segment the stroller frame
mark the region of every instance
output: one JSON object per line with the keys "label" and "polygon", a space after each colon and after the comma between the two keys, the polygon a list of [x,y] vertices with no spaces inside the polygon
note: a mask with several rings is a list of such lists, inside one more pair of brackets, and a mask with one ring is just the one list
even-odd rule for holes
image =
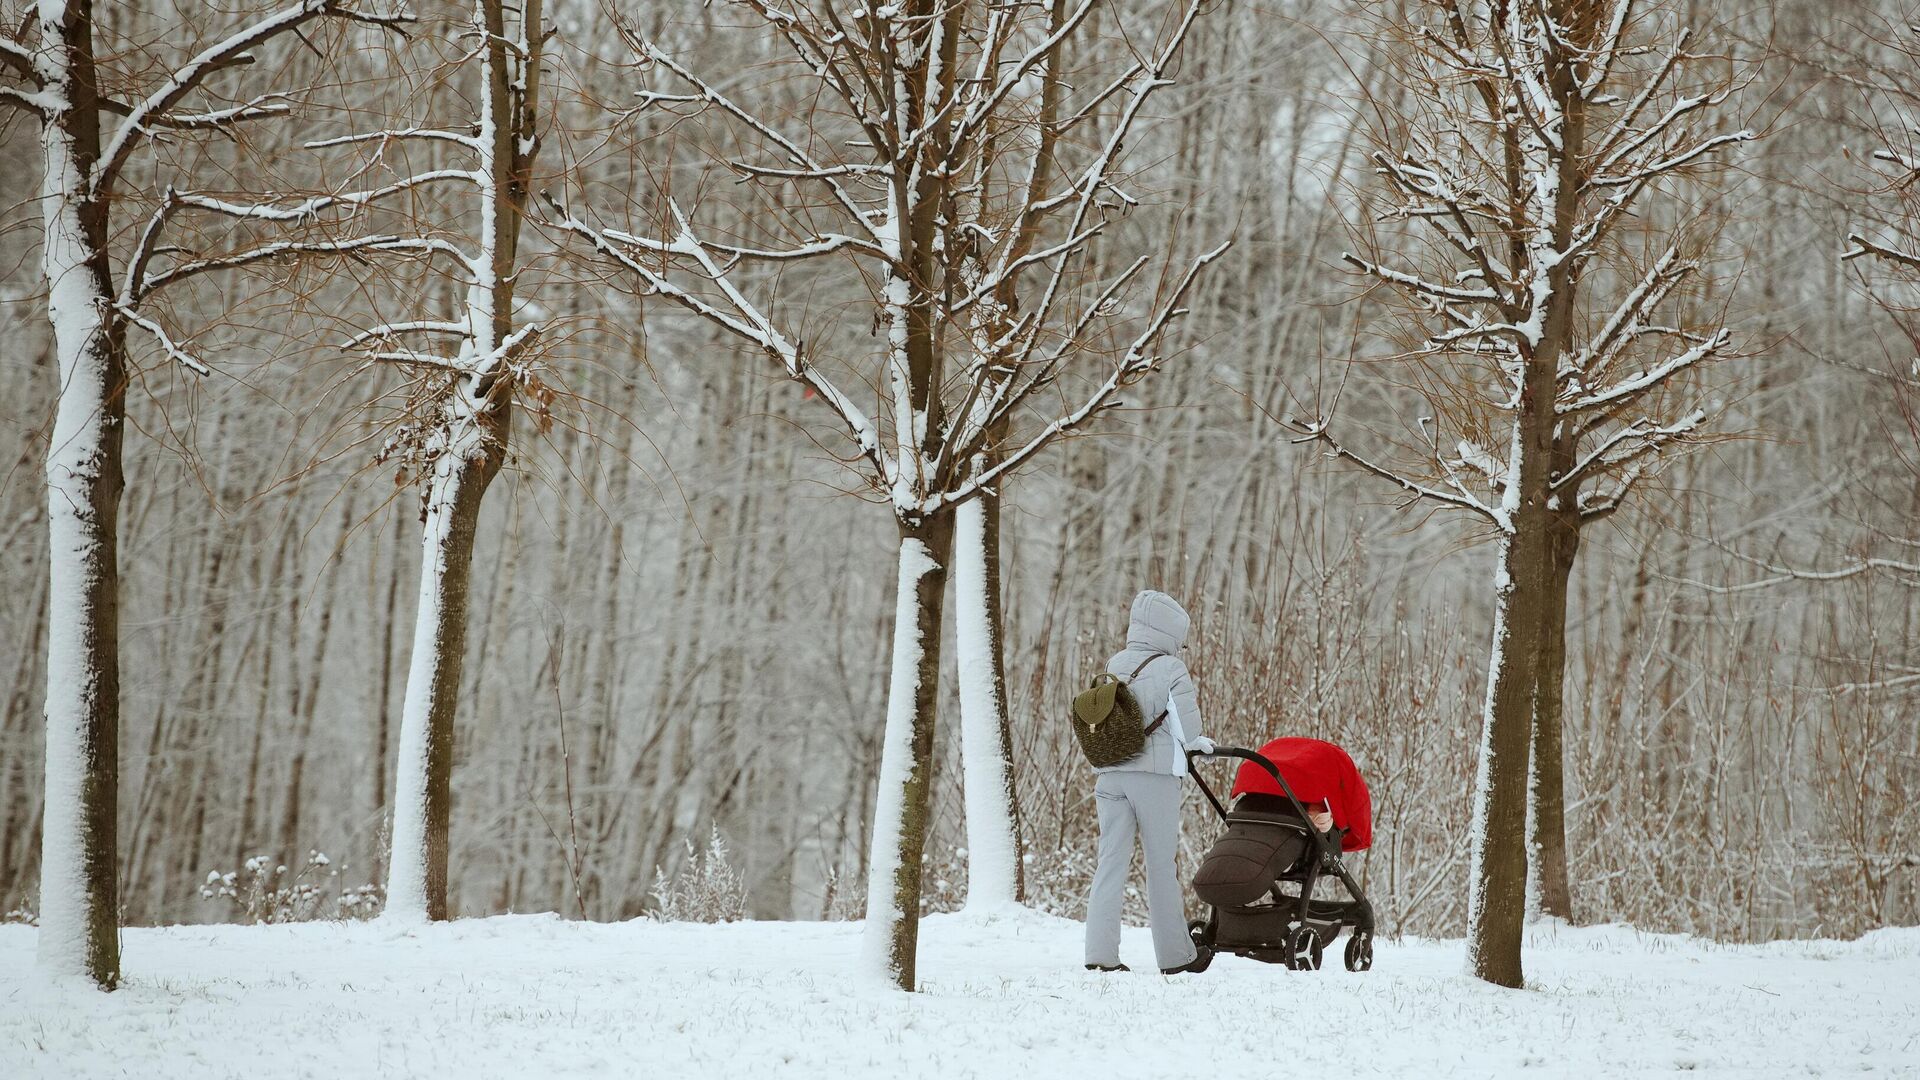
{"label": "stroller frame", "polygon": [[[1310,847],[1303,859],[1304,871],[1287,867],[1268,887],[1273,902],[1226,909],[1227,919],[1223,921],[1221,908],[1210,905],[1208,919],[1189,922],[1189,933],[1201,955],[1209,962],[1213,953],[1226,952],[1299,970],[1319,970],[1324,948],[1336,939],[1342,927],[1350,929],[1343,962],[1350,972],[1371,969],[1375,923],[1372,905],[1343,863],[1338,843],[1341,829],[1322,834],[1312,827],[1307,811],[1275,764],[1257,751],[1217,746],[1210,754],[1186,750],[1188,771],[1224,824],[1231,814],[1194,766],[1196,758],[1237,758],[1257,764],[1273,777],[1300,820],[1298,828],[1307,835]],[[1325,875],[1339,879],[1352,901],[1314,901],[1314,888]],[[1249,931],[1250,926],[1269,922],[1285,913],[1277,934]],[[1300,896],[1288,897],[1281,889],[1282,881],[1300,884]],[[1275,827],[1293,827],[1276,821]]]}

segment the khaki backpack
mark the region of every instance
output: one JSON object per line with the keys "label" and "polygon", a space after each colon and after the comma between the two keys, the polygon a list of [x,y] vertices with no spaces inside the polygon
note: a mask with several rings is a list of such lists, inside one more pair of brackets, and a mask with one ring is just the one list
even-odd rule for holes
{"label": "khaki backpack", "polygon": [[1091,765],[1097,768],[1119,765],[1137,756],[1143,751],[1147,738],[1165,722],[1165,711],[1149,724],[1145,722],[1141,708],[1129,685],[1147,666],[1164,655],[1157,653],[1144,660],[1124,681],[1107,672],[1102,672],[1093,679],[1088,689],[1075,696],[1072,703],[1072,725],[1084,754]]}

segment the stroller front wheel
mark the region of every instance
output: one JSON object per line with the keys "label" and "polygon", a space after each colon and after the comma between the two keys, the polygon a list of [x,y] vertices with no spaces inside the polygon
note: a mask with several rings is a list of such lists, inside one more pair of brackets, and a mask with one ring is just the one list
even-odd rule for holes
{"label": "stroller front wheel", "polygon": [[1319,970],[1322,966],[1324,946],[1317,932],[1311,926],[1299,925],[1288,936],[1283,956],[1284,966],[1294,970]]}

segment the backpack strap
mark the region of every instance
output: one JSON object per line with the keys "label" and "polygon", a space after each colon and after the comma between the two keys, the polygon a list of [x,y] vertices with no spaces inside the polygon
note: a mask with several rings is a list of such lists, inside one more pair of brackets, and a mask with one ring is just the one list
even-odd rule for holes
{"label": "backpack strap", "polygon": [[[1142,738],[1149,737],[1163,725],[1168,714],[1168,710],[1163,710],[1161,714],[1144,729]],[[1154,661],[1166,655],[1162,653],[1154,653],[1148,657],[1137,666],[1129,677],[1129,683],[1139,675],[1149,665]],[[1169,701],[1169,710],[1172,705]]]}

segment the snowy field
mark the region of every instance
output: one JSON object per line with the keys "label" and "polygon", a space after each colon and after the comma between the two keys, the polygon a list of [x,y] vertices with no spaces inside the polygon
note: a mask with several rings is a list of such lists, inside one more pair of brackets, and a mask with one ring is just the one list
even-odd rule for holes
{"label": "snowy field", "polygon": [[[1536,928],[1527,953],[1532,990],[1507,992],[1463,977],[1459,942],[1380,942],[1373,973],[1296,973],[1228,957],[1204,975],[1092,974],[1079,967],[1079,924],[1023,913],[995,918],[936,916],[923,924],[923,994],[908,996],[853,979],[857,924],[577,924],[542,915],[468,920],[405,934],[369,924],[125,930],[126,987],[112,995],[42,988],[32,980],[33,929],[0,926],[0,1077],[289,1078],[618,1076],[744,1080],[766,1077],[963,1077],[1582,1076],[1807,1076],[1920,1075],[1920,930],[1881,930],[1857,942],[1728,947],[1616,928]],[[1129,929],[1123,956],[1143,969],[1151,963],[1146,931]]]}

